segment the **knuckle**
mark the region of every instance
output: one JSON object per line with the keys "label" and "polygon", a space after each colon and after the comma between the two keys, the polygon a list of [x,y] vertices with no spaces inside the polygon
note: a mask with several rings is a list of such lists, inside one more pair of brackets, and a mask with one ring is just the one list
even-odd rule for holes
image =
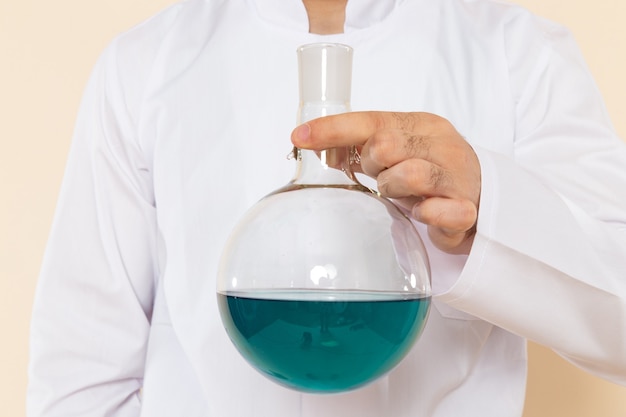
{"label": "knuckle", "polygon": [[387,122],[386,118],[384,114],[379,112],[368,112],[371,120],[372,124],[373,131],[378,131],[383,130],[387,128]]}
{"label": "knuckle", "polygon": [[405,179],[407,183],[407,187],[411,190],[413,190],[413,195],[417,195],[422,193],[424,188],[424,165],[422,161],[414,159],[409,161],[401,166],[402,171],[401,174]]}
{"label": "knuckle", "polygon": [[399,129],[409,131],[414,131],[420,122],[420,118],[419,113],[399,112],[392,112],[391,116],[394,122],[394,126]]}
{"label": "knuckle", "polygon": [[452,175],[447,171],[436,165],[431,165],[431,167],[428,180],[430,185],[433,189],[438,190],[449,188],[449,186],[452,182]]}
{"label": "knuckle", "polygon": [[368,154],[371,159],[382,166],[388,166],[390,161],[395,158],[397,146],[397,141],[393,130],[386,129],[376,132],[370,139],[368,145]]}
{"label": "knuckle", "polygon": [[405,132],[405,138],[404,147],[407,154],[412,156],[417,155],[423,155],[427,160],[431,145],[427,137],[413,133]]}
{"label": "knuckle", "polygon": [[464,230],[468,230],[473,229],[476,223],[478,211],[476,206],[471,202],[467,200],[464,200],[465,203],[462,205],[462,209],[461,216],[464,220],[464,226],[465,224]]}

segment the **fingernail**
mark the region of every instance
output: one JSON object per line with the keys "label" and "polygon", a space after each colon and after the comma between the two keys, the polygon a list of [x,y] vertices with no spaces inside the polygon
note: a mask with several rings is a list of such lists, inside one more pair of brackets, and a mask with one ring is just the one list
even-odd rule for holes
{"label": "fingernail", "polygon": [[310,136],[311,130],[310,126],[306,123],[301,125],[296,128],[294,134],[298,141],[305,142],[309,140]]}

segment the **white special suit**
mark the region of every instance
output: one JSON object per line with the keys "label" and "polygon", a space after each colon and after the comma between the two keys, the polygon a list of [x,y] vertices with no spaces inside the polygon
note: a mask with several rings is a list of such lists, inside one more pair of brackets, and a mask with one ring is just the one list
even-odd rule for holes
{"label": "white special suit", "polygon": [[[349,0],[345,34],[324,36],[309,34],[305,9],[298,0],[191,0],[175,5],[117,38],[100,58],[85,92],[33,312],[29,397],[29,416],[264,417],[324,416],[395,417],[521,416],[525,392],[526,338],[545,344],[588,372],[626,385],[626,145],[616,137],[597,89],[569,33],[557,25],[535,17],[517,6],[491,0]],[[321,40],[345,43],[354,48],[352,108],[356,110],[428,111],[448,118],[476,150],[483,174],[477,234],[469,257],[441,254],[426,240],[432,263],[435,300],[424,335],[400,366],[376,383],[346,394],[323,396],[297,393],[267,381],[239,356],[223,329],[216,306],[215,287],[216,264],[229,231],[250,205],[291,178],[296,164],[288,159],[298,100],[296,47]]]}

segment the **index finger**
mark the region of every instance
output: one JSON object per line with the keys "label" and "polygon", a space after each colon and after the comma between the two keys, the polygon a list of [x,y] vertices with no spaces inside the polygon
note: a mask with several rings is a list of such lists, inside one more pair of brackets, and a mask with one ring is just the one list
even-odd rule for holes
{"label": "index finger", "polygon": [[298,148],[320,150],[345,146],[361,146],[378,130],[390,128],[413,131],[424,122],[423,113],[376,112],[372,111],[365,112],[352,112],[318,118],[307,122],[294,129],[291,136],[292,143]]}

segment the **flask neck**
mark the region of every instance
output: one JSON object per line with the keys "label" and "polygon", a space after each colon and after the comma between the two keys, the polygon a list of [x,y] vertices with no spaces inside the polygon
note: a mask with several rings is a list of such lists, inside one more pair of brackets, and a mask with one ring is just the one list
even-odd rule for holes
{"label": "flask neck", "polygon": [[[352,49],[346,45],[321,43],[306,45],[298,49],[299,75],[299,87],[300,99],[298,111],[298,125],[316,118],[343,113],[350,111],[351,72],[352,62]],[[302,185],[353,185],[358,184],[350,166],[351,148],[342,147],[316,151],[296,149],[297,165],[296,175],[292,183]]]}
{"label": "flask neck", "polygon": [[[351,166],[352,147],[339,147],[316,151],[295,148],[297,161],[296,173],[292,183],[302,185],[355,185],[359,184],[354,175]],[[314,103],[300,102],[298,117],[298,124],[305,123],[310,120],[320,117],[349,112],[350,108],[349,102],[341,103]]]}

